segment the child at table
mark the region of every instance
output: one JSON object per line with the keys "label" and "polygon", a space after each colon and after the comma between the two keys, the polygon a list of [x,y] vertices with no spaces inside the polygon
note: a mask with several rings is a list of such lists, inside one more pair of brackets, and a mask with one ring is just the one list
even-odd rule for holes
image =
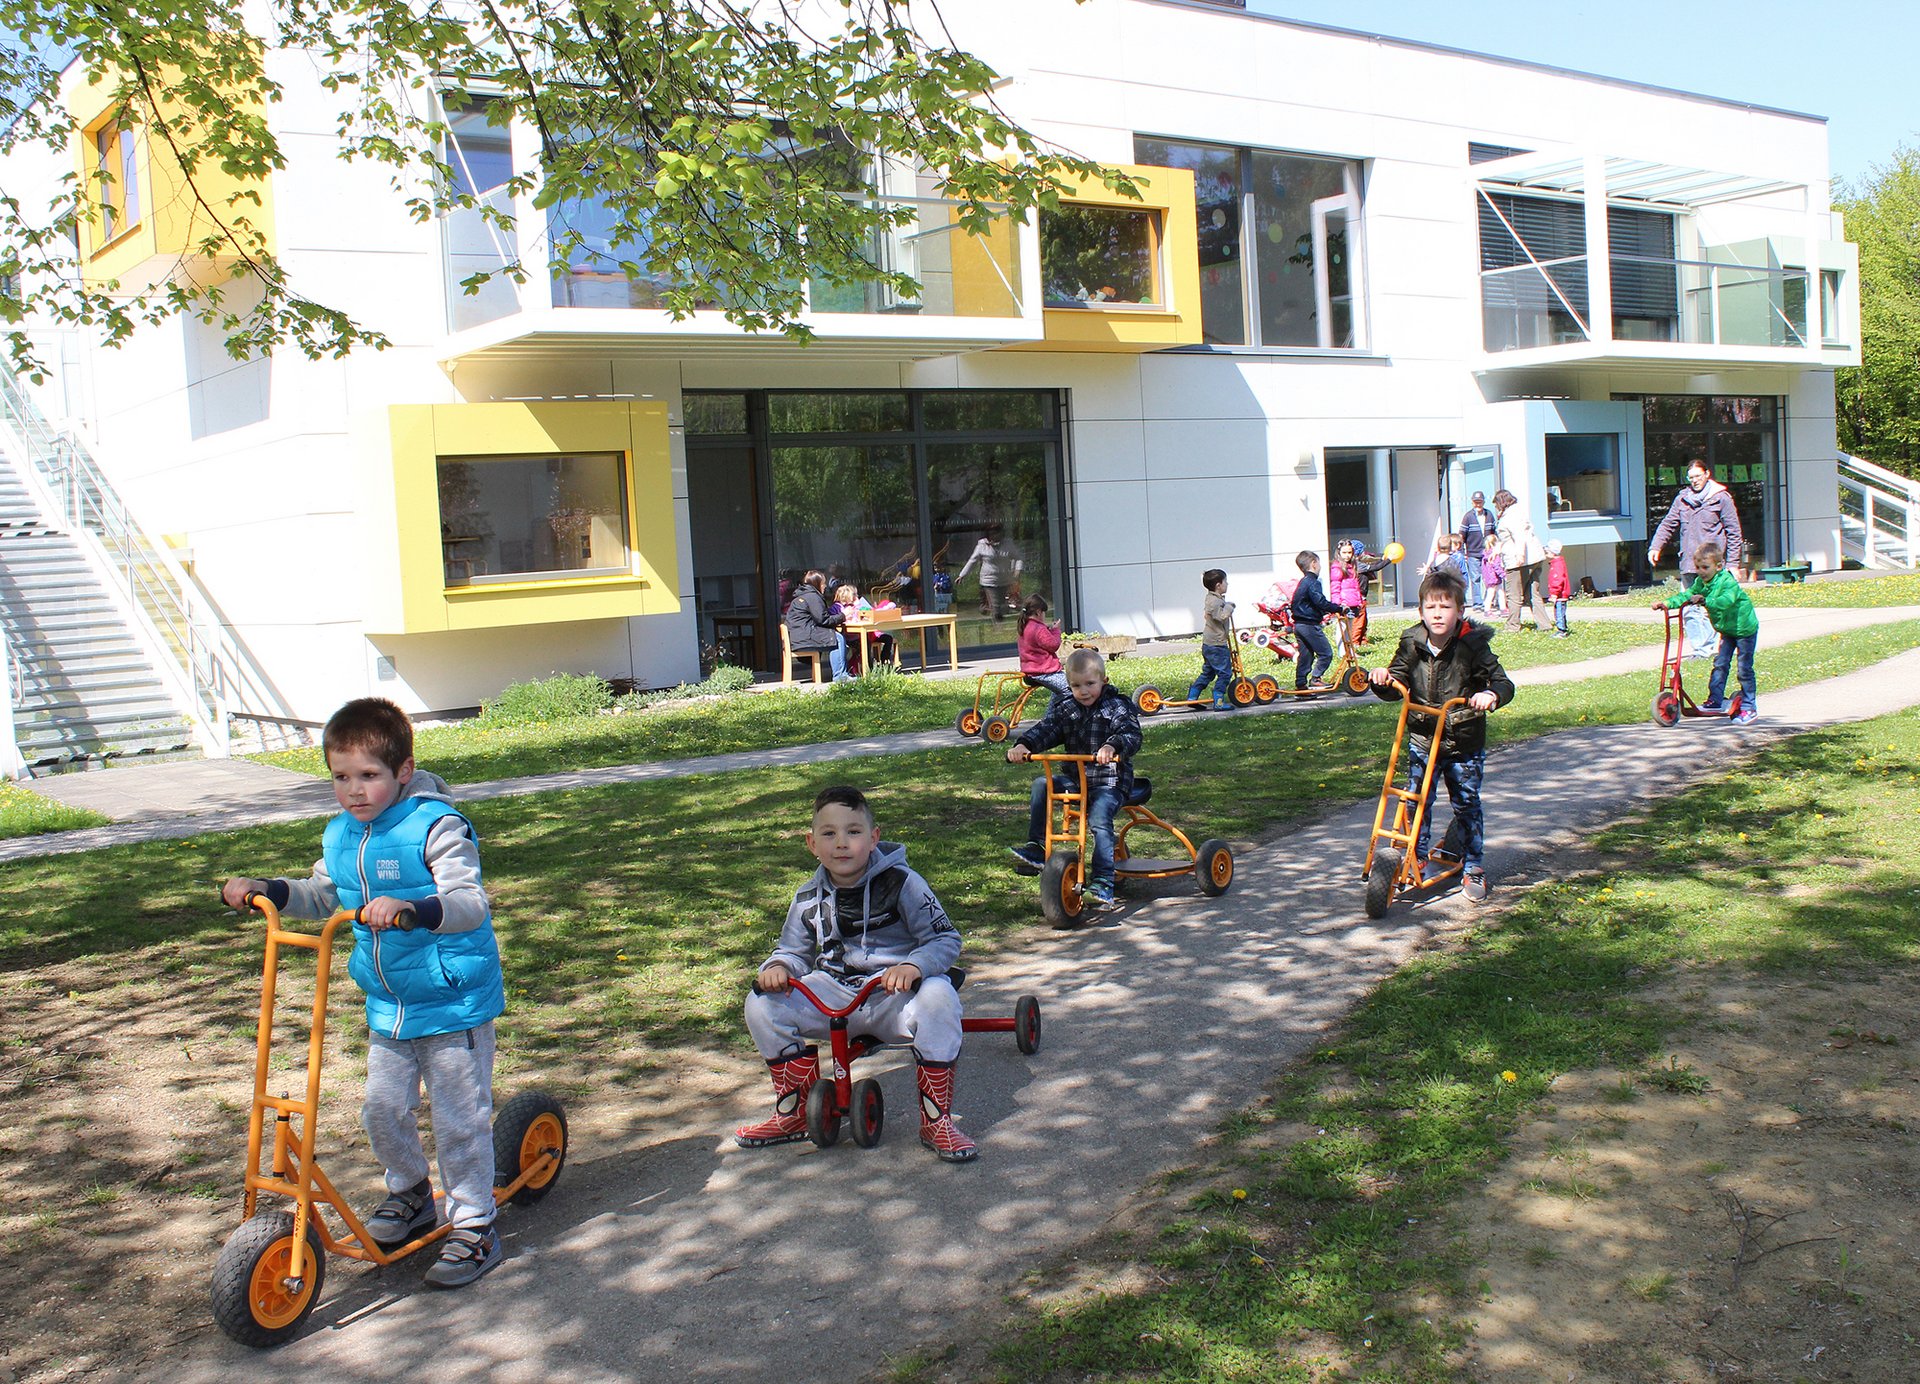
{"label": "child at table", "polygon": [[[874,609],[870,602],[859,596],[857,589],[850,583],[844,583],[835,589],[833,610],[842,616],[850,633],[848,639],[848,670],[858,676],[866,672],[865,661],[868,638],[858,630],[858,622],[872,613]],[[892,635],[883,633],[874,638],[876,663],[891,664],[895,662],[894,652],[895,642]]]}

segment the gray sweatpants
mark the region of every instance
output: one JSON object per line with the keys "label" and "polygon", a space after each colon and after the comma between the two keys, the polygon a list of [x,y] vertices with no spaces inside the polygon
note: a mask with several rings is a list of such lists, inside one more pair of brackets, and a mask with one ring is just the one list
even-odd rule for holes
{"label": "gray sweatpants", "polygon": [[[877,991],[849,1017],[849,1035],[870,1034],[889,1044],[911,1044],[923,1060],[950,1063],[959,1057],[962,1041],[960,1000],[946,976],[924,978],[918,991],[894,994]],[[746,1006],[746,1024],[763,1058],[772,1061],[811,1041],[830,1037],[830,1020],[795,990],[788,989],[775,994],[750,993]],[[849,986],[824,972],[812,971],[801,979],[824,1002],[838,1009],[852,999],[860,986]]]}
{"label": "gray sweatpants", "polygon": [[495,1052],[495,1026],[492,1021],[468,1030],[399,1041],[376,1033],[370,1034],[363,1122],[375,1155],[383,1164],[389,1193],[409,1189],[430,1175],[417,1119],[423,1080],[431,1109],[447,1218],[456,1227],[479,1228],[495,1219],[491,1086]]}

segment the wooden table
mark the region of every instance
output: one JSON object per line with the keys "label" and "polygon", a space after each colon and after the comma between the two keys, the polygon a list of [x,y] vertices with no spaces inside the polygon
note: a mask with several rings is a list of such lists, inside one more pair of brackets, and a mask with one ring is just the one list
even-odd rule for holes
{"label": "wooden table", "polygon": [[944,629],[947,636],[950,668],[957,672],[957,615],[953,613],[896,614],[870,612],[859,618],[849,618],[843,626],[847,634],[858,636],[862,642],[862,668],[872,668],[872,640],[883,634],[892,634],[899,638],[909,631],[918,633],[922,671],[929,667],[927,637],[928,628]]}

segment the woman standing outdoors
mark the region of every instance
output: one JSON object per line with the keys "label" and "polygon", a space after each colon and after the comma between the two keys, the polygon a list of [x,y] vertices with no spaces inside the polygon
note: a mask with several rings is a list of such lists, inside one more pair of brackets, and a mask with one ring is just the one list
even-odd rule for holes
{"label": "woman standing outdoors", "polygon": [[1505,628],[1509,632],[1521,629],[1521,605],[1533,606],[1536,613],[1535,624],[1538,628],[1536,589],[1542,587],[1546,554],[1543,544],[1511,491],[1503,488],[1496,492],[1493,502],[1497,517],[1497,535],[1505,568],[1504,589],[1508,606]]}

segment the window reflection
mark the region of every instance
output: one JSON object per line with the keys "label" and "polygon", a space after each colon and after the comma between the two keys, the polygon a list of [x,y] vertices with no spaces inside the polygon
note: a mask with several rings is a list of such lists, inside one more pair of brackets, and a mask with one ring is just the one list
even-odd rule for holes
{"label": "window reflection", "polygon": [[438,492],[446,583],[451,587],[492,579],[621,572],[629,568],[629,540],[623,456],[619,452],[539,456],[441,457],[438,463]]}
{"label": "window reflection", "polygon": [[1043,217],[1041,225],[1042,274],[1046,307],[1142,306],[1160,304],[1158,261],[1158,218],[1155,212],[1120,208],[1065,206]]}

